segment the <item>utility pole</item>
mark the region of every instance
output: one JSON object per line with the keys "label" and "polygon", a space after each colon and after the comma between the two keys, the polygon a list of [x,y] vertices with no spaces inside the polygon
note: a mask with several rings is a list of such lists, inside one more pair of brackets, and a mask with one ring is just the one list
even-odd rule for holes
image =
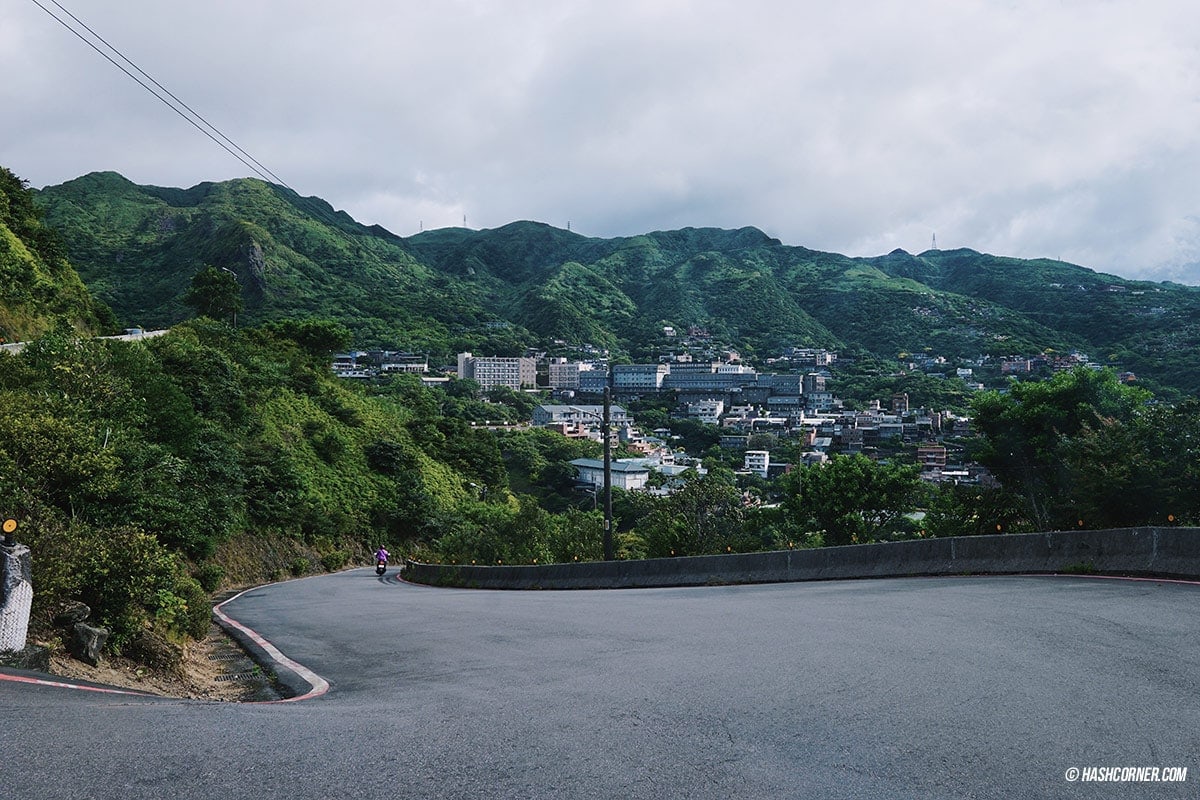
{"label": "utility pole", "polygon": [[607,384],[604,389],[603,400],[602,434],[603,438],[604,470],[603,486],[604,494],[604,523],[603,538],[604,558],[607,562],[614,560],[614,554],[612,524],[611,452],[610,423],[611,389]]}

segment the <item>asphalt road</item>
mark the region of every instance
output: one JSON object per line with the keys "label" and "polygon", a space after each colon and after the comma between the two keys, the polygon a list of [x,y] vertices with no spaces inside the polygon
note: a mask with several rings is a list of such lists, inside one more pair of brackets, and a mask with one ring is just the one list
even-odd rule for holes
{"label": "asphalt road", "polygon": [[[0,682],[0,798],[147,798],[605,798],[1200,798],[1200,637],[1196,637],[1200,586],[1081,578],[1028,577],[913,579],[677,589],[561,592],[490,592],[416,587],[380,579],[367,569],[257,588],[224,609],[331,683],[327,694],[303,702],[258,705],[151,699]],[[1093,767],[1188,768],[1184,783],[1068,782],[1067,770]]]}

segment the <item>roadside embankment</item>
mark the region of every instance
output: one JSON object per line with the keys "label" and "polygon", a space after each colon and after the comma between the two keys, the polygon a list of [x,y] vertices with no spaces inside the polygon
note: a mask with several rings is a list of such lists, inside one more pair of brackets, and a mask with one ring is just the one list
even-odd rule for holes
{"label": "roadside embankment", "polygon": [[584,589],[656,587],[967,574],[1074,573],[1145,576],[1200,580],[1200,528],[1143,528],[1068,531],[917,540],[813,549],[645,560],[534,565],[435,565],[409,561],[403,575],[409,581],[429,585],[489,589]]}

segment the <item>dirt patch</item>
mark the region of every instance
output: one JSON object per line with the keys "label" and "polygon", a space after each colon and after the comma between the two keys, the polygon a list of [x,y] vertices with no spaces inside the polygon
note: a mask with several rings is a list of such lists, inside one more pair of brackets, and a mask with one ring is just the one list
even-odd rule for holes
{"label": "dirt patch", "polygon": [[50,668],[54,675],[171,697],[238,702],[278,699],[269,678],[221,628],[212,623],[206,637],[185,646],[179,668],[170,670],[152,668],[128,659],[108,656],[96,668],[62,653],[52,653]]}

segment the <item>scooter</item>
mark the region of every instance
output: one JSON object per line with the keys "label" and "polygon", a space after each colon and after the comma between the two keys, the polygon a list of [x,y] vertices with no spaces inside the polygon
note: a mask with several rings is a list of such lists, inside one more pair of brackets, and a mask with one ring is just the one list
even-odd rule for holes
{"label": "scooter", "polygon": [[384,559],[378,559],[375,570],[376,574],[381,576],[384,575],[387,567],[387,561]]}

